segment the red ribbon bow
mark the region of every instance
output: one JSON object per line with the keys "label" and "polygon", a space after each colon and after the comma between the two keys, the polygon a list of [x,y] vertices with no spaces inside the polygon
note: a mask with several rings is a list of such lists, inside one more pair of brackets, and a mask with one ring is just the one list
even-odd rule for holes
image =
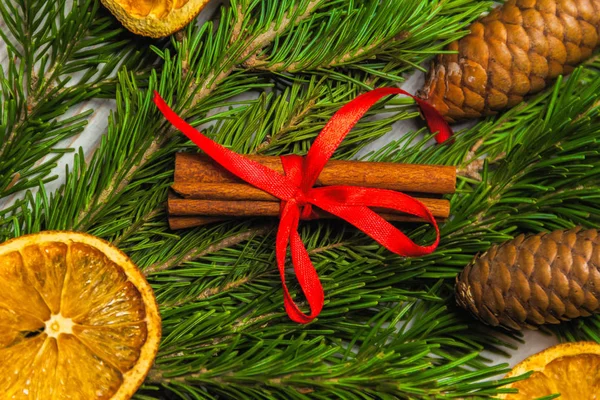
{"label": "red ribbon bow", "polygon": [[[382,97],[395,94],[412,95],[398,88],[381,88],[362,94],[342,107],[328,122],[315,140],[306,157],[291,155],[281,157],[285,176],[226,148],[211,140],[189,125],[172,110],[155,91],[154,102],[167,119],[209,156],[222,166],[245,181],[281,199],[280,223],[276,239],[276,257],[284,292],[284,303],[286,311],[292,320],[299,323],[308,323],[318,316],[324,304],[324,293],[317,273],[302,242],[298,230],[299,220],[313,217],[312,206],[316,206],[350,223],[367,234],[387,249],[402,256],[418,256],[433,253],[439,242],[439,229],[430,211],[419,201],[405,194],[389,190],[350,186],[337,186],[313,187],[321,171],[343,139],[363,115]],[[435,226],[436,238],[433,244],[426,246],[417,245],[399,230],[368,207],[376,207],[392,209],[423,218]],[[303,313],[294,301],[287,288],[285,276],[285,259],[288,245],[290,245],[293,264],[298,281],[310,307],[310,314]],[[436,110],[430,105],[415,97],[432,132],[438,132],[435,139],[440,143],[452,136],[452,131]]]}

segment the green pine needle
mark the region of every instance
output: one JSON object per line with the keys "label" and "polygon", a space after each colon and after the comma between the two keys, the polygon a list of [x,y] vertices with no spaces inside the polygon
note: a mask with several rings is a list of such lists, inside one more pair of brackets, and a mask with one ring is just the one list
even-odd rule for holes
{"label": "green pine needle", "polygon": [[[326,291],[325,307],[319,318],[309,325],[293,324],[284,313],[280,282],[273,251],[276,221],[255,219],[218,223],[195,229],[171,232],[166,222],[165,202],[172,179],[174,153],[198,150],[163,120],[151,101],[154,89],[176,110],[218,142],[238,152],[252,154],[305,154],[317,134],[340,106],[368,88],[394,84],[445,45],[464,34],[468,23],[487,10],[491,2],[408,0],[394,2],[338,0],[233,0],[202,26],[192,24],[168,41],[136,43],[101,7],[98,1],[56,2],[10,0],[0,4],[0,15],[8,28],[2,34],[14,63],[0,73],[0,199],[39,186],[38,193],[26,192],[18,202],[0,211],[0,240],[45,229],[83,230],[111,241],[133,258],[153,286],[162,311],[163,337],[159,354],[138,399],[256,399],[415,399],[486,398],[508,390],[498,387],[523,377],[498,380],[508,369],[506,364],[494,365],[481,352],[504,354],[522,344],[519,334],[498,332],[481,325],[453,304],[453,280],[475,254],[520,233],[600,224],[600,155],[598,150],[600,70],[594,60],[548,90],[505,113],[457,133],[451,146],[431,146],[431,135],[420,129],[366,156],[375,161],[456,165],[460,175],[456,194],[450,196],[453,217],[441,226],[442,239],[436,253],[414,259],[395,256],[341,221],[312,221],[301,224],[300,233]],[[51,180],[50,171],[64,151],[60,141],[81,133],[91,110],[67,119],[66,112],[94,97],[112,98],[116,104],[98,148],[88,161],[82,151],[77,152],[61,189],[48,194],[43,184]],[[378,104],[362,119],[336,152],[335,158],[355,158],[364,147],[387,133],[395,122],[418,117],[411,100],[396,98]],[[599,340],[600,317],[591,317],[547,329],[564,340]],[[401,226],[418,243],[428,243],[434,238],[430,226],[409,224]],[[294,278],[288,277],[294,298],[306,309]]]}

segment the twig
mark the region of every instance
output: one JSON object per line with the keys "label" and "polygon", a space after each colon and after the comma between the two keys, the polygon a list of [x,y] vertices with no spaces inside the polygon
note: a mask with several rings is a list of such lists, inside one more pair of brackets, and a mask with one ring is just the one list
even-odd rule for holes
{"label": "twig", "polygon": [[144,272],[147,275],[165,270],[182,264],[188,261],[202,257],[208,254],[213,253],[225,248],[233,246],[249,239],[255,236],[266,234],[272,230],[272,225],[269,225],[251,229],[226,238],[211,245],[202,250],[192,249],[185,255],[177,255],[172,257],[163,263],[157,265],[153,265],[147,268]]}
{"label": "twig", "polygon": [[[268,60],[255,56],[251,56],[242,64],[249,69],[262,70],[273,72],[283,72],[294,73],[299,72],[305,69],[305,65],[299,62],[294,62],[290,64],[283,62],[274,63],[269,65]],[[319,66],[319,68],[329,68],[338,67],[367,55],[371,51],[376,49],[381,50],[382,45],[378,41],[352,52],[349,52],[341,55],[335,58],[328,63]]]}
{"label": "twig", "polygon": [[[294,19],[286,16],[280,22],[278,27],[274,21],[268,31],[258,36],[250,42],[246,49],[242,54],[239,61],[228,68],[215,75],[214,71],[210,72],[202,82],[196,85],[192,85],[190,89],[190,93],[194,93],[201,84],[201,88],[194,96],[189,107],[193,108],[201,101],[214,91],[218,84],[233,72],[237,64],[241,63],[252,54],[257,52],[273,40],[278,35],[285,31],[292,23],[297,23],[309,16],[312,11],[319,5],[320,0],[314,0],[309,3],[304,13]],[[104,206],[111,195],[122,192],[129,184],[135,174],[154,153],[160,149],[161,145],[176,132],[171,128],[166,133],[158,134],[158,138],[153,140],[151,144],[142,156],[140,162],[134,164],[116,186],[114,181],[101,191],[93,205],[95,209],[91,211],[88,209],[82,209],[78,216],[78,221],[86,220],[87,224],[77,224],[78,229],[88,228],[90,224],[101,211]]]}
{"label": "twig", "polygon": [[317,254],[330,250],[342,247],[348,244],[349,243],[343,242],[339,242],[337,243],[336,243],[320,247],[308,251],[309,255]]}
{"label": "twig", "polygon": [[236,288],[245,284],[250,281],[250,277],[246,276],[241,278],[234,281],[228,283],[222,286],[208,288],[204,290],[196,296],[192,296],[183,298],[175,302],[164,304],[163,307],[177,307],[187,303],[191,301],[199,301]]}
{"label": "twig", "polygon": [[32,100],[29,97],[26,102],[25,110],[19,114],[19,118],[5,141],[0,146],[0,159],[4,154],[5,152],[10,146],[14,140],[18,132],[20,131],[24,124],[27,116],[29,116],[27,111],[33,109],[37,103]]}
{"label": "twig", "polygon": [[133,176],[142,165],[146,163],[151,156],[158,150],[167,138],[167,136],[163,136],[163,138],[154,139],[150,145],[143,154],[139,162],[133,165],[123,178],[120,181],[115,190],[115,180],[112,180],[108,186],[100,192],[95,203],[97,207],[91,212],[87,209],[82,209],[77,217],[77,221],[87,220],[86,224],[79,223],[77,226],[78,229],[85,229],[89,228],[90,224],[99,213],[111,194],[114,192],[119,193],[124,190],[131,180]]}
{"label": "twig", "polygon": [[476,153],[479,148],[484,144],[484,139],[479,139],[471,148],[466,155],[465,160],[461,167],[456,170],[458,175],[470,177],[479,181],[481,181],[481,176],[479,172],[483,165],[483,160],[479,159],[476,159]]}
{"label": "twig", "polygon": [[18,181],[19,180],[21,175],[20,174],[19,172],[18,172],[14,174],[13,177],[7,186],[6,189],[7,190],[11,189]]}
{"label": "twig", "polygon": [[306,107],[297,114],[292,117],[289,121],[289,123],[282,127],[279,131],[268,137],[266,140],[256,147],[252,154],[260,154],[268,149],[273,142],[273,141],[282,136],[286,133],[292,131],[297,128],[298,124],[304,119],[304,117],[312,111],[312,109],[316,102],[316,97],[308,101],[308,102]]}
{"label": "twig", "polygon": [[111,242],[113,245],[118,247],[119,244],[147,222],[153,218],[160,213],[160,211],[164,208],[164,204],[161,203],[159,206],[153,209],[140,218],[134,223],[129,226],[121,235]]}
{"label": "twig", "polygon": [[[463,166],[457,169],[457,175],[468,177],[472,178],[478,181],[482,180],[481,173],[484,164],[486,160],[485,158],[478,158],[469,162],[469,164]],[[492,164],[502,159],[506,156],[506,152],[502,152],[493,159],[489,161],[489,164]]]}
{"label": "twig", "polygon": [[230,44],[232,44],[236,42],[239,38],[241,34],[242,24],[243,26],[244,15],[241,4],[238,4],[237,9],[237,13],[236,17],[237,17],[235,24],[233,28],[230,40]]}

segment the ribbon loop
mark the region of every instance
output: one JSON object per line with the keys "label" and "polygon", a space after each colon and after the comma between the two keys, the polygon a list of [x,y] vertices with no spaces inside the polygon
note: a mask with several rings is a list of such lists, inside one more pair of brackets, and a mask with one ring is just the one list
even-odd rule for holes
{"label": "ribbon loop", "polygon": [[[437,132],[436,141],[443,142],[453,134],[441,115],[430,105],[398,88],[381,88],[362,94],[342,107],[328,122],[315,140],[306,157],[295,155],[281,156],[285,176],[230,150],[211,140],[192,127],[171,110],[156,91],[153,101],[167,119],[202,150],[222,166],[245,181],[281,199],[280,223],[276,238],[276,258],[283,289],[285,311],[292,320],[299,323],[308,323],[318,316],[324,304],[324,292],[317,273],[298,232],[299,219],[317,218],[312,207],[318,207],[352,224],[392,252],[404,256],[419,256],[431,253],[439,244],[439,228],[430,211],[419,201],[405,194],[388,190],[349,186],[313,187],[320,173],[339,145],[362,116],[379,100],[383,97],[395,94],[404,94],[414,98],[419,105],[431,131]],[[425,246],[417,245],[398,229],[369,208],[378,207],[392,209],[423,218],[434,226],[437,237],[432,244]],[[285,262],[289,245],[296,278],[310,308],[310,314],[303,313],[293,299],[288,289],[285,276]]]}

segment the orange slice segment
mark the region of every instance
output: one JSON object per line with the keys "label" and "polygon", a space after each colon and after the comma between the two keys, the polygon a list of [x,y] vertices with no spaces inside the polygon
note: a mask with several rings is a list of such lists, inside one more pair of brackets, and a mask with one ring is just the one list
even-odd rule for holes
{"label": "orange slice segment", "polygon": [[525,373],[529,371],[533,371],[529,378],[511,384],[506,387],[519,389],[517,394],[504,394],[498,397],[502,399],[519,400],[533,399],[556,394],[560,394],[560,400],[579,400],[600,398],[600,344],[593,342],[579,342],[577,343],[567,343],[554,346],[530,357],[514,367],[506,377],[514,377]]}
{"label": "orange slice segment", "polygon": [[49,319],[51,313],[50,310],[39,293],[29,281],[27,277],[23,257],[18,251],[8,251],[0,257],[0,305],[24,318],[36,318],[42,321]]}
{"label": "orange slice segment", "polygon": [[160,340],[160,318],[155,298],[149,285],[135,265],[120,251],[106,242],[86,234],[71,232],[44,232],[25,236],[0,244],[0,388],[1,398],[38,400],[57,399],[87,400],[92,399],[124,400],[131,397],[143,381],[154,360]]}
{"label": "orange slice segment", "polygon": [[129,30],[137,34],[156,38],[167,36],[180,30],[196,17],[209,0],[101,0],[102,2],[119,21]]}

